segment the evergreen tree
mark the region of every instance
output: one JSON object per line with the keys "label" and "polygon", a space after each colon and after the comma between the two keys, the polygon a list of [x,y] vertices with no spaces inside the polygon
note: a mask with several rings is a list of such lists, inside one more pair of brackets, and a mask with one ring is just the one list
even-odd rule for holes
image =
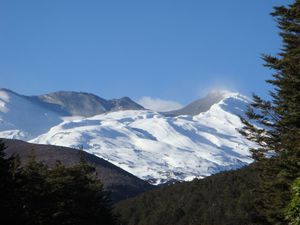
{"label": "evergreen tree", "polygon": [[[283,212],[283,209],[289,200],[289,186],[294,179],[300,175],[300,0],[295,0],[292,5],[275,7],[272,15],[275,19],[278,25],[283,44],[280,52],[275,56],[267,55],[263,55],[266,67],[270,68],[273,72],[273,79],[266,81],[275,87],[270,93],[270,100],[264,100],[255,94],[253,97],[253,102],[247,114],[249,120],[243,119],[245,126],[240,132],[250,140],[255,141],[259,146],[259,148],[251,150],[254,159],[261,162],[261,170],[262,186],[258,191],[260,198],[256,203],[262,206],[259,208],[262,215],[270,224],[285,224]],[[270,154],[274,155],[271,159],[267,159]],[[253,122],[255,122],[260,126],[255,126]]]}
{"label": "evergreen tree", "polygon": [[49,168],[45,163],[36,161],[33,153],[27,165],[22,170],[19,178],[20,182],[18,195],[23,205],[22,224],[39,225],[101,225],[99,224],[108,225],[118,224],[118,218],[113,213],[105,192],[101,183],[97,178],[95,173],[95,169],[86,163],[82,156],[79,163],[71,167],[66,167],[59,162],[57,162],[54,168]]}
{"label": "evergreen tree", "polygon": [[290,225],[300,225],[300,178],[296,179],[292,186],[292,199],[290,203],[287,208],[286,212],[286,216],[288,220]]}
{"label": "evergreen tree", "polygon": [[50,171],[47,165],[41,162],[37,162],[36,159],[34,150],[33,150],[26,165],[23,166],[19,174],[18,173],[16,178],[17,188],[17,195],[23,206],[22,211],[20,215],[18,215],[22,221],[22,224],[48,224],[46,218],[49,218],[49,214],[52,209],[51,200],[49,197],[49,193],[51,192],[51,186],[47,185],[46,178],[48,176]]}
{"label": "evergreen tree", "polygon": [[0,211],[3,212],[6,217],[10,217],[12,213],[12,211],[11,207],[9,203],[13,193],[11,192],[12,184],[12,177],[10,171],[10,159],[5,159],[5,154],[4,149],[5,151],[5,146],[3,142],[0,142],[0,197],[1,201],[0,206]]}
{"label": "evergreen tree", "polygon": [[16,217],[16,213],[18,213],[21,206],[18,204],[19,202],[16,196],[16,189],[14,177],[15,172],[16,168],[15,160],[15,156],[7,157],[6,157],[5,153],[5,149],[6,149],[5,145],[0,139],[0,201],[0,211],[2,215],[1,219],[4,221],[9,221],[10,224],[14,224],[18,223],[18,218]]}
{"label": "evergreen tree", "polygon": [[94,168],[86,163],[82,154],[79,163],[71,167],[66,167],[59,162],[51,169],[43,162],[37,162],[34,150],[27,163],[21,167],[17,156],[6,158],[4,152],[5,148],[4,144],[0,141],[0,196],[1,224],[46,225],[111,225],[120,224],[117,217],[113,214],[111,205],[100,181],[97,179]]}
{"label": "evergreen tree", "polygon": [[89,166],[81,157],[80,163],[68,169],[58,162],[55,168],[51,170],[47,179],[47,184],[52,187],[50,198],[53,202],[54,200],[55,209],[52,213],[53,224],[67,224],[71,225],[90,224],[103,224],[108,225],[113,224],[117,224],[117,218],[113,215],[111,206],[106,194],[103,189],[103,186],[96,176],[94,167]]}

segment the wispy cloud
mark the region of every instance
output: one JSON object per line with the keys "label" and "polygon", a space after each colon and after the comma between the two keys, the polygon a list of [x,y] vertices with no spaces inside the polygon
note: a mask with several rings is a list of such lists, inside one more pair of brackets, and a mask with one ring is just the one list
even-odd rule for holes
{"label": "wispy cloud", "polygon": [[165,112],[178,109],[183,107],[181,104],[175,101],[165,100],[158,98],[154,98],[146,96],[143,97],[137,101],[137,102],[145,108],[148,109],[155,111],[161,112]]}

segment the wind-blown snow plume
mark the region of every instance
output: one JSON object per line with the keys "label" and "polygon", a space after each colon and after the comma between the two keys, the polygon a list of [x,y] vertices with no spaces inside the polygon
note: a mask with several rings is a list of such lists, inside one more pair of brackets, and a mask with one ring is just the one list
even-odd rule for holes
{"label": "wind-blown snow plume", "polygon": [[145,108],[148,109],[159,112],[165,112],[179,109],[183,107],[180,103],[174,101],[166,100],[144,96],[145,97],[143,97],[137,101],[137,102]]}

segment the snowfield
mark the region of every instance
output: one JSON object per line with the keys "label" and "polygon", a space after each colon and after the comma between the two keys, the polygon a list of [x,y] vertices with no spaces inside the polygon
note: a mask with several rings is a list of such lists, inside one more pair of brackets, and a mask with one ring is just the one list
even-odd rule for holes
{"label": "snowfield", "polygon": [[4,90],[0,90],[0,137],[14,139],[29,140],[41,134],[46,132],[53,126],[57,125],[63,121],[59,115],[36,104],[25,97],[17,94],[8,90],[2,89]]}
{"label": "snowfield", "polygon": [[[224,99],[213,105],[208,111],[192,116],[183,115],[174,117],[169,117],[159,113],[147,110],[130,110],[107,113],[85,118],[69,118],[55,117],[47,111],[47,115],[51,120],[41,117],[38,109],[34,109],[43,129],[39,129],[40,135],[36,131],[32,132],[24,127],[10,121],[14,125],[5,124],[5,126],[0,125],[0,137],[16,138],[28,140],[29,136],[33,137],[30,142],[42,144],[48,144],[79,148],[103,158],[140,178],[155,184],[159,184],[174,180],[190,180],[211,175],[220,171],[238,168],[248,164],[252,161],[249,156],[249,147],[254,147],[254,144],[244,139],[237,131],[242,125],[238,115],[243,115],[249,100],[245,97],[237,93],[224,93]],[[0,119],[5,120],[2,113]],[[62,121],[53,120],[52,116],[57,119]],[[45,119],[44,123],[40,120]],[[48,130],[44,131],[47,126]]]}

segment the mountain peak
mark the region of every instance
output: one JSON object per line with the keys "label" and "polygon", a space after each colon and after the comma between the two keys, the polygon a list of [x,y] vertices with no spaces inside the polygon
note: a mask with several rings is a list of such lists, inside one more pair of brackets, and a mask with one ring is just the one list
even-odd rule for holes
{"label": "mountain peak", "polygon": [[140,110],[144,109],[143,107],[132,100],[128,97],[123,97],[119,99],[106,100],[94,94],[85,92],[67,91],[59,91],[53,92],[46,94],[34,96],[27,96],[21,95],[11,90],[4,88],[0,88],[0,100],[7,101],[12,97],[12,95],[20,97],[29,102],[41,108],[45,109],[45,111],[50,111],[60,116],[79,116],[88,117],[100,114],[114,111],[125,110]]}
{"label": "mountain peak", "polygon": [[0,91],[5,93],[7,94],[20,95],[15,92],[9,89],[5,88],[0,88]]}
{"label": "mountain peak", "polygon": [[110,105],[110,111],[117,111],[130,109],[133,110],[143,110],[144,108],[140,105],[138,104],[128,97],[123,97],[119,99],[115,99],[109,100],[108,101]]}
{"label": "mountain peak", "polygon": [[[58,95],[84,95],[91,96],[100,97],[92,93],[86,92],[77,91],[73,91],[59,90],[61,91],[57,91],[51,92],[47,94],[44,94],[49,96]],[[43,96],[45,95],[41,95],[39,96]]]}
{"label": "mountain peak", "polygon": [[201,98],[197,100],[178,110],[176,110],[164,113],[165,115],[172,116],[187,115],[194,116],[199,114],[200,113],[208,111],[213,105],[218,103],[225,99],[232,97],[243,96],[239,94],[239,93],[226,90],[222,90],[216,89],[215,90],[211,90],[204,98]]}

